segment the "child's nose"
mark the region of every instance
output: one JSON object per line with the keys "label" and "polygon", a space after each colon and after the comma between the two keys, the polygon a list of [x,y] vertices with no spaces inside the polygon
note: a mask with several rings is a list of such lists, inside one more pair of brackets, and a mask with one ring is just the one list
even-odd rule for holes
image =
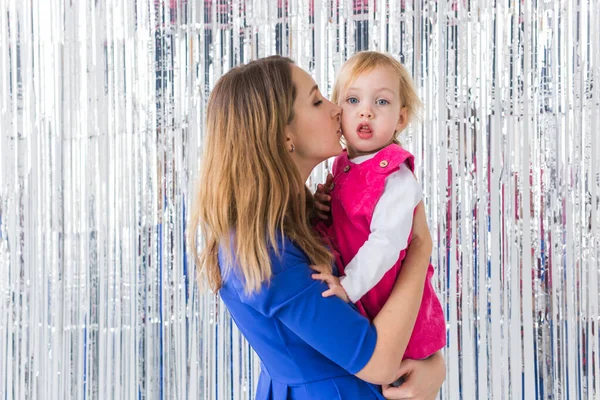
{"label": "child's nose", "polygon": [[372,118],[373,116],[372,109],[371,111],[370,107],[366,107],[362,109],[360,113],[361,118]]}

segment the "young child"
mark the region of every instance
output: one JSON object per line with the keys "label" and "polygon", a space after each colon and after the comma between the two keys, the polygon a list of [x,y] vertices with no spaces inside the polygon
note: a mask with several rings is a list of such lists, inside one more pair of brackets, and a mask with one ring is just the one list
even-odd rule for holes
{"label": "young child", "polygon": [[[335,84],[331,100],[342,107],[342,129],[347,149],[335,159],[332,170],[333,182],[329,187],[331,199],[331,226],[320,223],[317,229],[327,235],[338,255],[340,278],[316,274],[313,278],[325,280],[330,285],[324,296],[336,295],[347,301],[355,303],[360,312],[371,320],[378,314],[391,293],[411,239],[412,221],[415,209],[422,197],[420,186],[413,174],[415,157],[400,146],[397,137],[412,119],[421,105],[408,72],[399,62],[387,55],[376,52],[362,52],[356,54],[345,63]],[[425,284],[421,307],[404,358],[424,359],[443,348],[446,342],[445,320],[442,308],[431,283],[434,268],[430,264]],[[315,196],[321,208],[326,197]]]}

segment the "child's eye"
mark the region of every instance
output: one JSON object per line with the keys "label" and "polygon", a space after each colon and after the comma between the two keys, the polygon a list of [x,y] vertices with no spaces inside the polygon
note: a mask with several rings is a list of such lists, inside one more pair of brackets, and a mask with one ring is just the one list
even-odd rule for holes
{"label": "child's eye", "polygon": [[384,99],[380,99],[376,101],[376,104],[379,105],[385,105],[389,104],[389,101],[388,101]]}
{"label": "child's eye", "polygon": [[358,104],[358,99],[354,97],[351,97],[347,99],[347,102],[350,104]]}

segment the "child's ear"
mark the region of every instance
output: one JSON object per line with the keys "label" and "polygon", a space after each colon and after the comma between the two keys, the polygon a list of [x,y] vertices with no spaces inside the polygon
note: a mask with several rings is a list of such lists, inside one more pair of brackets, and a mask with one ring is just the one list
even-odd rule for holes
{"label": "child's ear", "polygon": [[402,107],[400,111],[398,122],[396,126],[396,132],[400,132],[404,130],[408,124],[409,122],[409,118],[408,111],[407,107]]}

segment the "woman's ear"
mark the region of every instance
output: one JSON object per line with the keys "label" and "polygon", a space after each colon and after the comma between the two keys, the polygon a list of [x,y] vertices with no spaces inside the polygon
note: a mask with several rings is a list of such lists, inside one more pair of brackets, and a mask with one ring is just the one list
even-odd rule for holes
{"label": "woman's ear", "polygon": [[397,125],[395,130],[396,132],[400,132],[404,130],[408,124],[409,122],[409,118],[408,111],[407,107],[402,107],[400,111],[400,113]]}
{"label": "woman's ear", "polygon": [[293,152],[294,150],[294,138],[295,136],[293,131],[290,125],[287,125],[285,129],[285,146],[288,151]]}

